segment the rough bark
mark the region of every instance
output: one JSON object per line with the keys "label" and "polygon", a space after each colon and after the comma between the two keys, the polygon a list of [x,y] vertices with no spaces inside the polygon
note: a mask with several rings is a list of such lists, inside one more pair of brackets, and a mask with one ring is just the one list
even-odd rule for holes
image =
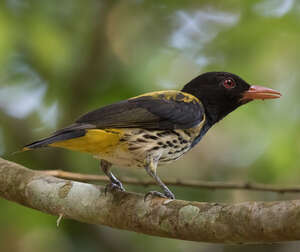
{"label": "rough bark", "polygon": [[46,175],[40,172],[34,171],[0,158],[0,196],[28,207],[47,213],[88,223],[105,225],[151,235],[187,240],[218,243],[250,243],[300,240],[300,200],[271,202],[247,202],[231,204],[226,204],[199,202],[194,202],[156,198],[148,199],[145,203],[142,195],[126,192],[117,192],[104,194],[103,187],[85,183],[65,180]]}

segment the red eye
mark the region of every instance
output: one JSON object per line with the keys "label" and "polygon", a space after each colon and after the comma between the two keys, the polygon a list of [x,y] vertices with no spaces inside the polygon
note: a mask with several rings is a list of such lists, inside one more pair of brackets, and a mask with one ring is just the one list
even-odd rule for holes
{"label": "red eye", "polygon": [[228,89],[231,89],[235,87],[236,85],[235,81],[233,79],[229,78],[227,80],[226,78],[223,82],[223,86]]}

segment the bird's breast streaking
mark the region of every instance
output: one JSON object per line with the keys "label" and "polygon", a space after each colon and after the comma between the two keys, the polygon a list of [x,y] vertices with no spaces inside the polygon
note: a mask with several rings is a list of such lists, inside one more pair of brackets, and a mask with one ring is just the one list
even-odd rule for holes
{"label": "bird's breast streaking", "polygon": [[[193,128],[184,130],[155,130],[133,129],[126,129],[123,136],[120,140],[120,143],[126,143],[128,147],[124,153],[124,159],[120,162],[124,161],[123,163],[119,163],[120,166],[135,167],[144,167],[145,161],[147,155],[154,156],[158,158],[158,164],[163,164],[171,162],[180,158],[184,154],[191,149],[192,144],[194,140],[199,134],[202,128],[203,122]],[[119,162],[120,158],[115,159],[117,160],[109,160],[113,163]],[[106,160],[111,159],[107,155]],[[126,158],[129,154],[130,158]]]}

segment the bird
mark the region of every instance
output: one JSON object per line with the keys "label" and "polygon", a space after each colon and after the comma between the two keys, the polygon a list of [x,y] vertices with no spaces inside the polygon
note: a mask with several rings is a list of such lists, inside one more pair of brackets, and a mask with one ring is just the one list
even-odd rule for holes
{"label": "bird", "polygon": [[226,72],[206,72],[193,79],[184,86],[182,90],[170,90],[150,92],[96,109],[81,116],[71,125],[57,131],[48,137],[24,146],[23,151],[31,150],[46,147],[57,147],[91,154],[100,161],[101,169],[110,181],[105,190],[114,190],[125,191],[123,185],[111,171],[112,165],[120,167],[143,168],[156,182],[163,192],[151,191],[144,196],[161,197],[175,200],[175,196],[163,182],[157,174],[157,166],[173,162],[181,157],[199,143],[202,138],[211,127],[240,106],[254,100],[276,99],[281,97],[281,92],[268,88],[249,84],[240,77],[234,74]]}

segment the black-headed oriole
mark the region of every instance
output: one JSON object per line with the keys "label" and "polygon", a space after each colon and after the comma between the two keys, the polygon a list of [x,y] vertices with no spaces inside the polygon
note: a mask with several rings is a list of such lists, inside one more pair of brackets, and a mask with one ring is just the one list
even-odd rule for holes
{"label": "black-headed oriole", "polygon": [[278,98],[282,95],[274,90],[258,86],[251,86],[237,75],[225,72],[209,72],[201,75],[192,80],[180,91],[172,90],[151,92],[97,109],[82,116],[73,124],[56,132],[51,136],[25,146],[24,151],[44,147],[58,147],[90,153],[100,160],[102,169],[111,181],[107,188],[125,190],[120,182],[110,171],[111,164],[123,167],[133,167],[144,168],[149,175],[154,178],[163,191],[163,193],[153,191],[148,194],[175,199],[174,195],[160,179],[156,172],[157,165],[171,162],[178,159],[198,143],[205,134],[212,126],[238,107],[255,99],[271,99]]}

